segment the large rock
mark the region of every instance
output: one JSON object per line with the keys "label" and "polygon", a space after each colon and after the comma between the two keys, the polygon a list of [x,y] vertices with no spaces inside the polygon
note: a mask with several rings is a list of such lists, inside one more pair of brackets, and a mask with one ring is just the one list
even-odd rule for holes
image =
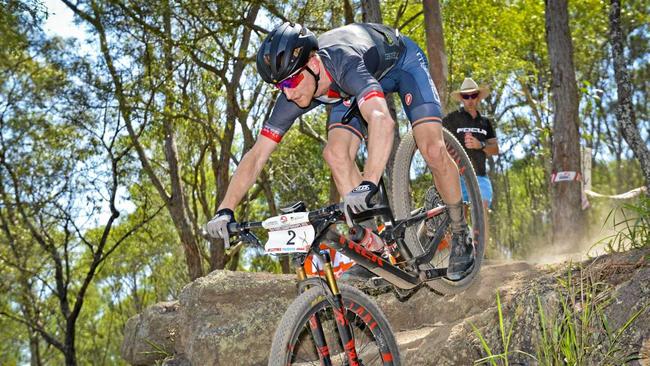
{"label": "large rock", "polygon": [[178,337],[179,322],[178,305],[177,301],[165,302],[156,304],[146,308],[144,312],[129,319],[126,324],[124,331],[124,338],[121,349],[122,358],[132,365],[150,365],[170,354],[174,353],[174,346]]}
{"label": "large rock", "polygon": [[295,275],[274,275],[266,273],[247,273],[227,271],[216,271],[193,282],[183,289],[180,296],[181,348],[179,353],[184,353],[192,365],[259,365],[266,364],[271,344],[276,326],[291,301],[296,297],[297,291]]}
{"label": "large rock", "polygon": [[275,328],[291,300],[297,296],[295,275],[274,275],[266,273],[250,273],[226,271],[216,271],[189,284],[182,289],[178,302],[156,304],[128,320],[125,330],[125,336],[122,346],[122,356],[130,365],[153,365],[164,358],[164,365],[183,365],[257,365],[266,363]]}

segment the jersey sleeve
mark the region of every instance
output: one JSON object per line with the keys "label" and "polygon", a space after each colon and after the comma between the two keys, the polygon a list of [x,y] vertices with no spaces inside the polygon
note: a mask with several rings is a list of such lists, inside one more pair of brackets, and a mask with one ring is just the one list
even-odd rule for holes
{"label": "jersey sleeve", "polygon": [[270,117],[263,125],[260,135],[261,135],[279,143],[285,134],[293,124],[298,117],[308,112],[312,109],[320,104],[318,101],[313,101],[307,108],[302,108],[287,99],[283,92],[279,96],[277,99]]}

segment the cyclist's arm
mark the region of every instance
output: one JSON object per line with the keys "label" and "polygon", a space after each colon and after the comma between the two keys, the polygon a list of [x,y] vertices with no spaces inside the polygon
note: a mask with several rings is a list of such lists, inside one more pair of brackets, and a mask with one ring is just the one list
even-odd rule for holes
{"label": "cyclist's arm", "polygon": [[364,167],[364,179],[377,183],[382,175],[392,150],[393,138],[394,121],[391,116],[386,102],[382,94],[382,97],[374,97],[367,99],[359,105],[359,109],[363,117],[368,123],[368,158]]}
{"label": "cyclist's arm", "polygon": [[225,196],[218,209],[227,208],[234,209],[239,203],[250,188],[256,181],[260,173],[271,154],[275,149],[278,143],[267,137],[260,135],[251,149],[244,155],[236,169],[234,174],[230,182]]}
{"label": "cyclist's arm", "polygon": [[297,117],[312,109],[321,103],[316,101],[312,102],[310,106],[306,108],[300,108],[294,103],[287,100],[285,95],[280,93],[277,99],[270,117],[262,129],[261,133],[253,147],[244,155],[233,176],[229,185],[225,196],[218,209],[227,208],[234,209],[239,203],[246,193],[255,182],[268,159],[282,138],[284,134],[291,126]]}

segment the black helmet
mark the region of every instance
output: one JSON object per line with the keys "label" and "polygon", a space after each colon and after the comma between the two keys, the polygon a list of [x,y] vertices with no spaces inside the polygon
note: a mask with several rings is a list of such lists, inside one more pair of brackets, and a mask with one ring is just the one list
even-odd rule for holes
{"label": "black helmet", "polygon": [[257,69],[263,80],[268,83],[276,83],[286,78],[306,64],[309,59],[310,51],[318,49],[318,41],[315,35],[305,27],[296,23],[285,22],[284,24],[278,26],[272,31],[268,35],[262,43],[257,55]]}

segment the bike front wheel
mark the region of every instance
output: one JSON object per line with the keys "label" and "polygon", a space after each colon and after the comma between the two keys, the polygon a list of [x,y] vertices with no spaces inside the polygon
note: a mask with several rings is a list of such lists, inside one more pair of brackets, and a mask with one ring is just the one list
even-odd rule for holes
{"label": "bike front wheel", "polygon": [[[324,287],[314,286],[301,294],[293,301],[283,316],[275,332],[269,359],[269,366],[303,365],[321,365],[319,353],[328,355],[332,365],[349,365],[338,331],[335,312]],[[399,351],[391,328],[384,314],[370,298],[352,286],[339,284],[346,316],[351,329],[356,348],[356,353],[362,365],[400,365]],[[315,322],[321,322],[322,333],[327,348],[318,347],[313,337]]]}
{"label": "bike front wheel", "polygon": [[[403,219],[409,216],[412,211],[422,207],[429,209],[444,204],[433,182],[433,176],[417,146],[411,130],[402,139],[397,151],[393,164],[391,204],[397,219]],[[427,282],[428,286],[441,294],[451,294],[461,292],[470,286],[480,269],[484,255],[487,237],[487,221],[476,176],[470,160],[459,141],[447,130],[443,128],[443,136],[447,151],[458,166],[459,174],[464,179],[469,201],[465,202],[467,222],[473,235],[473,242],[475,247],[474,268],[462,280],[454,281],[444,278]],[[405,235],[405,242],[413,255],[418,256],[431,250],[437,251],[430,264],[436,268],[447,268],[450,252],[449,237],[440,243],[431,243],[430,239],[442,221],[440,216],[425,221],[420,225],[407,228]],[[437,244],[436,248],[428,247],[432,244]]]}

